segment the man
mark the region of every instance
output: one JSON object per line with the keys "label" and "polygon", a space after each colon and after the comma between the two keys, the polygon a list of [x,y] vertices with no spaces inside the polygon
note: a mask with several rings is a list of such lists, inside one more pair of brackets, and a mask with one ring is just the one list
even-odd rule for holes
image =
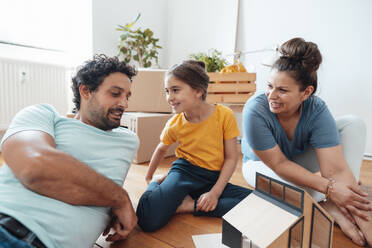
{"label": "man", "polygon": [[25,108],[16,115],[1,142],[1,151],[5,162],[0,170],[0,247],[46,247],[50,248],[63,247],[91,247],[105,228],[113,227],[115,231],[106,240],[115,241],[126,238],[138,221],[128,195],[122,186],[133,157],[138,147],[138,138],[133,132],[119,127],[122,114],[127,107],[130,95],[131,81],[136,72],[133,68],[115,58],[110,58],[100,55],[89,61],[79,70],[73,80],[75,110],[77,114],[75,119],[60,116],[51,105],[39,104]]}

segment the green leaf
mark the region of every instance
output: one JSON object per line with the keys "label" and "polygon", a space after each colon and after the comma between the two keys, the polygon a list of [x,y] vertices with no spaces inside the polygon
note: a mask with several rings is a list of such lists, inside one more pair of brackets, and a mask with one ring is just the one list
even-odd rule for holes
{"label": "green leaf", "polygon": [[139,19],[141,17],[141,13],[139,13],[134,21],[135,24]]}
{"label": "green leaf", "polygon": [[128,51],[129,50],[125,47],[121,47],[120,51],[124,54],[126,54]]}
{"label": "green leaf", "polygon": [[125,40],[129,37],[128,36],[127,34],[124,34],[120,35],[120,37],[121,40]]}
{"label": "green leaf", "polygon": [[129,23],[124,26],[120,25],[117,26],[116,30],[120,32],[119,40],[118,45],[119,54],[123,55],[125,61],[128,62],[134,60],[140,62],[140,57],[143,62],[143,66],[148,67],[152,65],[152,61],[156,61],[156,64],[158,64],[158,50],[163,48],[156,43],[160,40],[152,35],[154,35],[152,30],[148,28],[144,28],[143,32],[141,28],[132,29],[135,23],[137,23],[141,16],[141,13],[139,13],[134,21]]}
{"label": "green leaf", "polygon": [[219,71],[223,68],[226,63],[226,60],[222,57],[222,53],[215,49],[211,49],[207,52],[209,53],[202,53],[202,52],[194,54],[189,55],[190,60],[191,59],[203,61],[206,65],[206,68],[207,72],[214,72]]}

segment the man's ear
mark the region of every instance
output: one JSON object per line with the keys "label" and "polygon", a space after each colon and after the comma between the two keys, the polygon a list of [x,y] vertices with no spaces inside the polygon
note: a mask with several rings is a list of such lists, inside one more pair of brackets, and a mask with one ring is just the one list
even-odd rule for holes
{"label": "man's ear", "polygon": [[301,99],[303,101],[304,101],[310,97],[314,91],[314,88],[311,84],[310,86],[306,86],[308,87],[303,91],[303,95]]}
{"label": "man's ear", "polygon": [[91,93],[89,89],[86,85],[80,85],[79,87],[79,91],[81,98],[85,99],[85,100],[89,99]]}

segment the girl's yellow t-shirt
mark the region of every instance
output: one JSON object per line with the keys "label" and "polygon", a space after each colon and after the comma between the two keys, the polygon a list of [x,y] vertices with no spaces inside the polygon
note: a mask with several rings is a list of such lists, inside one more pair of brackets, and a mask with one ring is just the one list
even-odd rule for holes
{"label": "girl's yellow t-shirt", "polygon": [[233,111],[225,106],[217,104],[213,113],[205,120],[199,123],[194,123],[187,121],[183,113],[177,114],[168,121],[160,136],[161,142],[167,145],[170,145],[177,141],[179,144],[176,150],[176,156],[187,160],[191,163],[209,170],[220,171],[224,162],[224,140],[228,140],[239,136],[239,131]]}

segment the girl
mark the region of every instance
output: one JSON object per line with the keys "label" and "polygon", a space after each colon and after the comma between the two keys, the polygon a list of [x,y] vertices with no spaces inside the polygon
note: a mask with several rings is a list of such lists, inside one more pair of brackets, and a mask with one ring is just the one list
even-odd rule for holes
{"label": "girl", "polygon": [[[236,142],[236,138],[239,134],[235,117],[230,109],[221,105],[212,105],[205,102],[209,78],[205,71],[205,63],[198,61],[186,61],[179,65],[176,65],[168,71],[165,82],[165,88],[168,102],[176,114],[168,121],[160,137],[161,141],[158,145],[152,157],[146,177],[146,181],[149,185],[139,202],[137,209],[138,222],[143,231],[154,231],[161,228],[168,223],[174,213],[192,213],[196,216],[202,215],[216,217],[221,217],[243,199],[250,194],[251,190],[228,183],[229,180],[237,165],[238,154]],[[153,175],[161,160],[165,155],[170,145],[177,141],[179,145],[176,150],[177,159],[173,164],[167,176],[157,180],[153,180]]]}
{"label": "girl", "polygon": [[305,188],[315,200],[320,201],[324,199],[326,194],[327,201],[321,204],[333,217],[343,231],[352,241],[361,246],[366,242],[372,246],[372,223],[368,213],[371,209],[371,204],[366,198],[366,194],[359,189],[357,182],[365,144],[366,130],[365,125],[361,119],[351,116],[346,116],[335,121],[323,100],[313,95],[317,88],[317,71],[322,60],[322,56],[316,44],[306,41],[301,38],[294,38],[284,43],[280,50],[282,56],[274,63],[272,73],[269,79],[266,94],[258,94],[250,99],[246,104],[243,111],[243,138],[242,142],[243,162],[243,175],[249,184],[255,185],[255,175],[257,171],[276,179]]}

